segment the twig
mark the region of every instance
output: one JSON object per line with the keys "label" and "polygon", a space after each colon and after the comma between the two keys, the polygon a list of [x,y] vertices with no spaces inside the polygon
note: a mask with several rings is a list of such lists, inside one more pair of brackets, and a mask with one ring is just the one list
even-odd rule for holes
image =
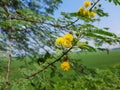
{"label": "twig", "polygon": [[77,19],[69,24],[68,24],[64,26],[61,27],[67,27],[72,25],[78,21],[79,19],[80,18]]}
{"label": "twig", "polygon": [[6,4],[3,3],[4,6],[3,6],[5,10],[8,14],[9,16],[11,13],[8,8]]}
{"label": "twig", "polygon": [[97,0],[89,10],[91,11],[94,7],[100,0]]}
{"label": "twig", "polygon": [[8,85],[9,85],[9,80],[10,68],[11,63],[12,59],[12,39],[9,39],[10,44],[9,45],[9,56],[7,69],[6,78],[5,86],[4,90],[6,90]]}
{"label": "twig", "polygon": [[62,59],[61,58],[69,52],[73,47],[70,48],[65,52],[57,59],[52,62],[46,66],[44,68],[34,72],[34,73],[28,76],[24,77],[24,79],[28,79],[34,76],[48,68],[48,67],[52,65],[58,61]]}
{"label": "twig", "polygon": [[16,83],[20,83],[18,82],[25,80],[23,79],[28,79],[35,76],[39,73],[45,70],[49,67],[51,66],[58,61],[62,59],[61,58],[69,52],[73,47],[70,48],[65,52],[58,58],[44,67],[44,68],[36,71],[32,74],[28,76],[22,78],[18,80],[15,80]]}
{"label": "twig", "polygon": [[11,17],[11,19],[20,20],[22,20],[34,23],[42,23],[38,20],[28,19],[21,17]]}

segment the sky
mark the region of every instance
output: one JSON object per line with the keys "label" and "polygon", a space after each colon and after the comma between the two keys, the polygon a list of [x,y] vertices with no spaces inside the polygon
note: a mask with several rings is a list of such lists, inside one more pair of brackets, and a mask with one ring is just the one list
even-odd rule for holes
{"label": "sky", "polygon": [[[105,12],[109,13],[109,17],[105,17],[101,19],[102,20],[98,23],[95,23],[95,25],[101,28],[104,27],[109,27],[110,28],[109,31],[113,32],[119,35],[120,35],[120,6],[116,6],[112,3],[108,3],[107,1],[103,0],[102,0],[98,3],[103,5],[102,6],[102,7]],[[61,12],[77,12],[79,8],[79,7],[83,6],[83,2],[86,0],[63,0],[63,2],[58,9],[59,10],[56,10],[54,15],[57,17],[59,17]]]}

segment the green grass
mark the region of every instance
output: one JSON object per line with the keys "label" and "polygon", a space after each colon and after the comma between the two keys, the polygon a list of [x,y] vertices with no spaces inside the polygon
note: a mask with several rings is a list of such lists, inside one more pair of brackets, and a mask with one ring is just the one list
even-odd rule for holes
{"label": "green grass", "polygon": [[[76,63],[79,59],[80,61],[80,63],[88,67],[93,68],[105,68],[118,64],[120,64],[120,50],[114,50],[109,52],[111,53],[109,54],[108,54],[105,52],[95,52],[79,53],[73,53],[70,55],[70,59],[72,60],[76,60]],[[25,64],[28,63],[31,61],[28,57],[26,60],[13,60],[11,64],[11,74],[10,74],[11,76],[16,74],[16,75],[18,78],[22,76],[21,75],[20,73],[21,69],[27,70],[27,68],[30,70],[38,69],[35,66],[38,64],[34,61],[32,62],[35,62],[29,65],[30,64]],[[7,68],[7,64],[6,60],[0,60],[0,72],[3,72],[1,73],[0,74],[0,75],[5,76]]]}
{"label": "green grass", "polygon": [[109,52],[111,53],[107,54],[106,52],[94,52],[80,53],[74,53],[69,56],[74,60],[81,60],[81,63],[86,66],[89,67],[94,67],[101,68],[108,67],[112,65],[120,63],[120,50],[113,50]]}

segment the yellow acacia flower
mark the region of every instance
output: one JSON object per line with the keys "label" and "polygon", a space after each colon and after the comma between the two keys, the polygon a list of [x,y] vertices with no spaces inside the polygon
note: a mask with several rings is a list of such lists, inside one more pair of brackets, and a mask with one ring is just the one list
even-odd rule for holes
{"label": "yellow acacia flower", "polygon": [[56,43],[58,46],[62,46],[63,42],[64,44],[65,39],[63,37],[59,37],[56,39]]}
{"label": "yellow acacia flower", "polygon": [[95,17],[96,13],[95,15],[95,12],[91,11],[93,12],[90,12],[90,16],[91,18]]}
{"label": "yellow acacia flower", "polygon": [[63,45],[65,48],[69,48],[73,45],[72,44],[70,41],[66,40],[65,40],[63,44]]}
{"label": "yellow acacia flower", "polygon": [[83,14],[84,8],[85,7],[80,7],[78,10],[78,14]]}
{"label": "yellow acacia flower", "polygon": [[68,71],[70,68],[70,63],[66,61],[65,61],[61,63],[61,69],[65,71]]}
{"label": "yellow acacia flower", "polygon": [[73,36],[74,35],[67,33],[69,34],[66,34],[62,37],[58,37],[56,40],[56,45],[65,47],[66,48],[70,48],[72,46]]}
{"label": "yellow acacia flower", "polygon": [[84,5],[86,8],[90,6],[91,4],[91,2],[90,1],[86,1],[85,0]]}
{"label": "yellow acacia flower", "polygon": [[88,10],[84,10],[83,13],[83,15],[88,16],[90,15],[90,11]]}
{"label": "yellow acacia flower", "polygon": [[69,34],[65,34],[63,37],[67,40],[71,42],[72,40],[73,42],[73,35],[68,33]]}

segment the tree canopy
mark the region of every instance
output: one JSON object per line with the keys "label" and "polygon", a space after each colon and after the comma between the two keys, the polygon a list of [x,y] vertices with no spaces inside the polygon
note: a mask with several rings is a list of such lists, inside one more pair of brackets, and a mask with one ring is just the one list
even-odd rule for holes
{"label": "tree canopy", "polygon": [[[2,0],[0,3],[0,13],[1,11],[0,19],[1,17],[0,23],[1,31],[0,29],[1,35],[1,50],[7,50],[9,39],[7,38],[12,38],[14,43],[13,47],[15,51],[14,54],[19,55],[25,54],[28,55],[35,54],[39,53],[39,49],[40,47],[44,49],[44,48],[42,47],[47,46],[53,49],[56,36],[60,34],[58,33],[63,33],[72,31],[84,33],[84,37],[91,37],[89,38],[95,37],[99,37],[96,39],[100,39],[96,41],[102,42],[103,40],[109,43],[116,40],[110,36],[117,37],[116,35],[109,32],[104,29],[103,31],[95,26],[90,24],[91,22],[93,23],[100,19],[95,18],[91,19],[92,18],[87,18],[83,16],[78,14],[77,11],[74,13],[68,13],[62,12],[62,18],[57,18],[59,19],[53,18],[55,17],[50,14],[53,14],[54,10],[58,8],[59,4],[63,2],[60,0],[35,0],[37,1],[31,0]],[[98,14],[97,15],[101,17],[108,16],[108,14],[103,11],[100,7],[94,9],[95,1],[94,4],[93,6],[91,6],[90,10],[94,11]],[[115,0],[109,0],[109,2],[114,2],[117,6],[119,3],[119,1]],[[87,22],[86,24],[76,23],[77,22],[81,20]],[[105,38],[105,34],[109,36],[111,37],[106,37]],[[101,35],[98,34],[104,34],[104,37]],[[12,30],[9,29],[12,28]],[[87,31],[84,30],[86,29]],[[76,21],[75,19],[76,17]]]}

